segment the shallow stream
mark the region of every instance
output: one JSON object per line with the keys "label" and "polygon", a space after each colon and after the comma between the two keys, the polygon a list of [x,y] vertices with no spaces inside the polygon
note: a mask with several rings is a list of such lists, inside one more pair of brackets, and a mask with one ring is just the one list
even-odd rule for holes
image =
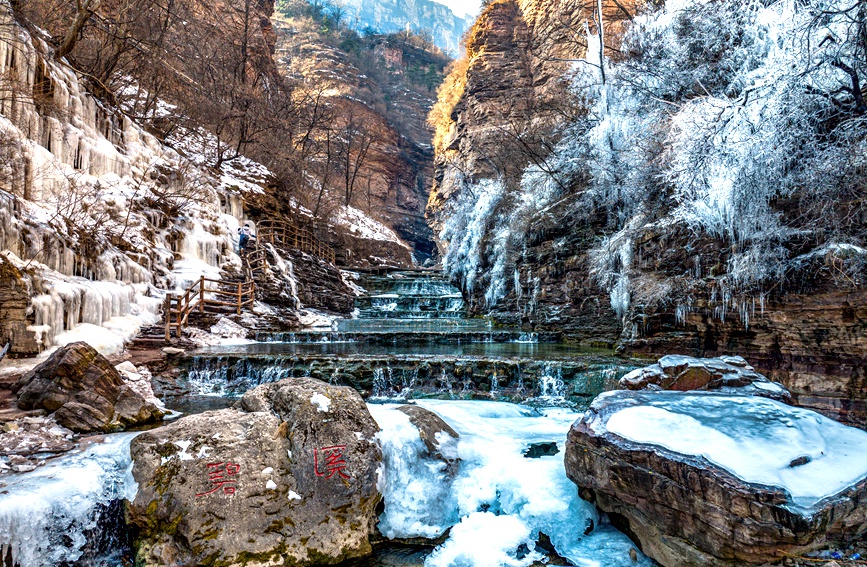
{"label": "shallow stream", "polygon": [[[533,335],[516,330],[492,329],[486,322],[462,319],[463,307],[456,290],[438,278],[411,273],[361,280],[369,290],[359,318],[338,324],[336,329],[261,338],[269,342],[234,347],[205,349],[186,359],[183,380],[192,394],[170,400],[169,406],[189,414],[227,406],[251,386],[288,377],[307,375],[354,387],[368,397],[370,412],[379,425],[384,462],[384,506],[378,526],[383,538],[372,557],[351,563],[364,567],[408,566],[445,567],[527,567],[538,562],[606,567],[653,564],[639,553],[637,562],[629,556],[635,544],[607,524],[591,505],[579,498],[576,486],[566,478],[563,461],[566,433],[586,404],[632,366],[606,352],[561,344],[556,335]],[[68,565],[128,565],[132,555],[122,521],[121,500],[135,494],[128,448],[134,432],[108,436],[31,473],[5,476],[0,483],[0,541],[12,542],[10,557],[21,567]],[[408,400],[438,414],[461,435],[446,449],[459,464],[456,470],[426,456],[425,447],[406,415],[395,408]],[[530,458],[524,454],[536,444],[546,444],[542,456]],[[431,546],[407,546],[398,542],[431,540]],[[435,314],[437,309],[446,310],[448,317]]]}

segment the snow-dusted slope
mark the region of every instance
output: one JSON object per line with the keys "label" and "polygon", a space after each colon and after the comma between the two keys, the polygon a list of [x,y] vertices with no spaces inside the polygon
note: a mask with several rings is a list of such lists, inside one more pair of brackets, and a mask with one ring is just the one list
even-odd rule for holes
{"label": "snow-dusted slope", "polygon": [[457,55],[462,49],[461,39],[464,33],[472,24],[472,18],[458,16],[448,7],[440,3],[429,0],[348,0],[346,4],[350,17],[350,22],[362,31],[368,28],[381,33],[399,32],[408,28],[417,33],[424,31],[431,33],[435,44],[444,50]]}
{"label": "snow-dusted slope", "polygon": [[[54,62],[49,46],[17,25],[7,0],[0,0],[0,72],[12,85],[0,93],[0,226],[0,254],[19,271],[5,269],[0,288],[25,289],[32,300],[27,308],[11,312],[11,303],[0,309],[0,333],[13,338],[13,352],[27,354],[75,339],[84,339],[108,352],[117,350],[143,325],[152,324],[166,289],[182,289],[201,275],[218,276],[220,267],[241,265],[234,251],[234,239],[242,211],[243,193],[258,188],[228,168],[217,176],[162,143],[116,109],[109,108],[88,94],[80,78],[63,62]],[[264,168],[250,164],[251,177],[261,176]]]}

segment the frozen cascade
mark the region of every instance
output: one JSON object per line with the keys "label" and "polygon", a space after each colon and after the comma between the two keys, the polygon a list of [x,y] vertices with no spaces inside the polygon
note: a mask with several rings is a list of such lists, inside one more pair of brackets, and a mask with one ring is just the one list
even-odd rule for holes
{"label": "frozen cascade", "polygon": [[55,345],[60,346],[86,337],[91,344],[105,354],[119,352],[123,347],[123,343],[132,339],[142,326],[156,323],[159,319],[158,313],[162,298],[152,296],[151,289],[148,283],[128,284],[118,281],[92,281],[84,278],[63,276],[46,268],[42,284],[47,292],[32,299],[35,324],[27,329],[36,333],[37,340],[46,348]]}
{"label": "frozen cascade", "polygon": [[[134,498],[137,488],[131,473],[132,464],[129,454],[129,446],[136,433],[122,433],[106,436],[105,441],[55,460],[33,472],[4,477],[4,491],[0,495],[0,541],[9,542],[15,563],[23,567],[48,567],[71,564],[82,559],[88,545],[92,545],[92,532],[98,528],[100,517],[115,501]],[[116,551],[116,542],[108,541],[109,545]]]}
{"label": "frozen cascade", "polygon": [[[521,454],[531,443],[557,441],[562,454],[566,433],[579,414],[559,408],[534,409],[501,402],[428,400],[417,402],[421,406],[438,414],[460,434],[454,448],[439,438],[444,456],[460,458],[459,472],[452,478],[446,472],[446,463],[420,457],[426,451],[415,430],[407,426],[408,419],[392,405],[368,405],[382,430],[378,435],[383,447],[385,464],[384,493],[385,507],[380,519],[380,527],[385,537],[430,537],[442,534],[451,527],[450,537],[426,559],[426,567],[497,567],[503,565],[526,567],[542,557],[534,548],[540,533],[548,535],[559,554],[581,567],[651,566],[652,562],[639,554],[638,564],[631,561],[628,551],[635,546],[627,537],[606,525],[602,525],[594,507],[580,498],[576,486],[566,477],[562,455],[528,459]],[[594,529],[586,537],[583,532],[592,525]],[[523,545],[530,553],[518,553]]]}
{"label": "frozen cascade", "polygon": [[[221,264],[239,263],[231,248],[243,202],[238,187],[251,187],[228,174],[213,177],[136,125],[133,120],[92,97],[72,69],[48,56],[49,46],[17,24],[8,2],[0,2],[0,23],[6,31],[0,38],[0,72],[27,93],[43,80],[51,85],[51,108],[64,109],[61,113],[43,112],[26,97],[0,95],[0,133],[14,143],[4,147],[0,161],[4,182],[0,191],[0,247],[16,265],[38,273],[32,281],[34,323],[28,328],[42,348],[84,338],[106,354],[116,351],[144,325],[153,324],[161,297],[151,286],[184,287],[204,274],[213,278]],[[165,212],[147,206],[166,191],[182,195],[194,187],[197,199],[183,208],[186,219],[165,219]],[[93,234],[96,245],[87,250],[105,250],[94,258],[75,245],[83,233]],[[122,251],[105,237],[118,234],[130,245]],[[158,181],[157,170],[180,173]],[[168,220],[169,230],[162,230]]]}
{"label": "frozen cascade", "polygon": [[283,276],[285,281],[289,283],[290,291],[296,309],[301,309],[302,305],[300,300],[297,295],[298,289],[297,279],[295,275],[294,266],[291,260],[282,258],[275,247],[271,243],[267,243],[266,246],[268,251],[275,260],[275,265],[278,270]]}
{"label": "frozen cascade", "polygon": [[564,402],[566,394],[566,386],[563,379],[561,366],[548,363],[544,365],[542,373],[539,379],[539,385],[540,391],[538,399],[547,401],[551,403],[556,402],[561,405]]}
{"label": "frozen cascade", "polygon": [[206,230],[202,222],[196,219],[188,219],[182,227],[182,236],[178,248],[179,259],[174,262],[173,273],[178,291],[185,290],[202,276],[212,279],[220,279],[220,271],[219,264],[223,247],[228,247],[231,240],[228,234],[221,236],[216,235]]}

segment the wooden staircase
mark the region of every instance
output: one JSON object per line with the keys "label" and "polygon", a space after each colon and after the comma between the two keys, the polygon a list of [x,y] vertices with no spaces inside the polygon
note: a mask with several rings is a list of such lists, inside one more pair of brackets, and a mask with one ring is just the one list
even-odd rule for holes
{"label": "wooden staircase", "polygon": [[296,249],[331,263],[335,264],[335,253],[332,248],[318,240],[312,232],[283,221],[262,221],[257,225],[258,231],[255,248],[248,249],[242,257],[244,280],[237,281],[208,279],[203,276],[180,296],[167,295],[163,306],[164,318],[161,339],[157,335],[158,328],[144,329],[140,341],[154,344],[157,340],[170,341],[173,328],[176,337],[181,338],[183,328],[194,322],[197,314],[240,313],[255,302],[257,287],[267,281],[270,272],[267,249],[262,245],[268,243]]}
{"label": "wooden staircase", "polygon": [[165,324],[164,329],[166,342],[170,340],[172,328],[176,331],[176,337],[181,338],[183,327],[188,326],[191,314],[197,311],[203,315],[206,311],[212,313],[231,313],[235,312],[240,315],[243,309],[254,304],[255,300],[256,285],[254,280],[233,282],[231,281],[210,279],[203,277],[187,289],[183,295],[177,297],[167,294],[164,305],[164,312]]}

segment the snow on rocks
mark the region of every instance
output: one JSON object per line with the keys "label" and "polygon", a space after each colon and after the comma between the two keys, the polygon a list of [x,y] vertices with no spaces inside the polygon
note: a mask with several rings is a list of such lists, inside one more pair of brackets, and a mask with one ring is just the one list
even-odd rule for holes
{"label": "snow on rocks", "polygon": [[666,566],[758,564],[779,559],[784,553],[797,554],[829,544],[850,542],[867,530],[867,432],[842,425],[814,412],[756,396],[725,393],[643,391],[620,391],[601,394],[569,432],[566,451],[566,473],[580,488],[583,497],[596,503],[602,511],[622,517],[647,554]]}
{"label": "snow on rocks", "polygon": [[74,435],[72,431],[58,424],[53,416],[43,416],[33,415],[6,422],[0,429],[0,473],[25,472],[45,463],[47,458],[62,454],[75,448]]}
{"label": "snow on rocks", "polygon": [[682,391],[699,390],[716,390],[732,392],[736,389],[739,393],[759,395],[787,402],[791,401],[788,391],[782,386],[769,380],[757,372],[740,356],[723,356],[716,358],[699,358],[677,355],[668,355],[661,358],[657,364],[633,370],[620,379],[620,386],[630,390],[658,389]]}

